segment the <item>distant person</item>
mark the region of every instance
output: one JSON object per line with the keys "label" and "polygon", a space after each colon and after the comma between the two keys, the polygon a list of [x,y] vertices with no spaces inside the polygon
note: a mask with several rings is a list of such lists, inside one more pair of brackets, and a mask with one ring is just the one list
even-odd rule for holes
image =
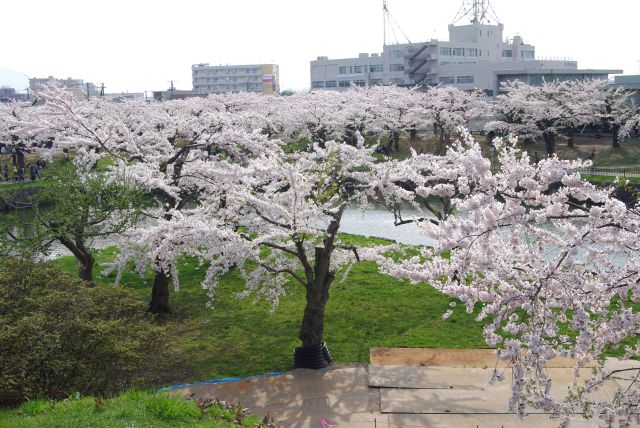
{"label": "distant person", "polygon": [[23,166],[20,166],[18,169],[18,181],[23,182],[25,181],[25,170]]}
{"label": "distant person", "polygon": [[36,164],[31,164],[29,165],[30,177],[32,182],[35,181],[38,174],[38,168]]}
{"label": "distant person", "polygon": [[535,165],[537,165],[539,162],[540,161],[539,156],[537,151],[535,152],[534,153],[534,158],[533,160]]}
{"label": "distant person", "polygon": [[13,169],[13,181],[18,181],[18,170],[16,166],[14,164]]}
{"label": "distant person", "polygon": [[594,148],[588,158],[588,159],[592,161],[592,163],[595,163],[596,157],[596,151]]}
{"label": "distant person", "polygon": [[9,173],[8,164],[5,164],[3,170],[4,177],[5,181],[9,182]]}

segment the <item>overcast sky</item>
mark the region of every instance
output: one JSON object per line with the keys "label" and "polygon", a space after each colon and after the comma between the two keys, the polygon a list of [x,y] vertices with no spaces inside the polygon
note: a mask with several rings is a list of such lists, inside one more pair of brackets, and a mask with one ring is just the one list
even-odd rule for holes
{"label": "overcast sky", "polygon": [[[382,52],[382,0],[182,0],[178,1],[118,0],[101,1],[51,0],[2,0],[0,7],[2,22],[0,26],[0,68],[12,69],[31,77],[72,77],[105,84],[107,92],[125,91],[134,92],[166,89],[173,78],[178,89],[191,89],[191,64],[203,62],[222,64],[275,63],[280,64],[281,88],[303,89],[309,87],[309,61],[321,55],[336,58],[354,57],[360,52]],[[577,60],[580,68],[624,69],[625,74],[640,74],[640,0],[609,0],[605,2],[588,0],[493,0],[492,5],[505,28],[505,36],[521,35],[526,43],[535,44],[537,57],[567,57]],[[388,0],[390,11],[411,41],[448,38],[447,27],[456,14],[462,1]],[[4,76],[0,70],[0,85],[12,84]]]}

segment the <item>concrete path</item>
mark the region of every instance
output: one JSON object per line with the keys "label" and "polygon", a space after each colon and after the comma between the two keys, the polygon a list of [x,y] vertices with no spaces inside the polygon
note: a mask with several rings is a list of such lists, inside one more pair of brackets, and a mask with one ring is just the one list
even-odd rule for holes
{"label": "concrete path", "polygon": [[[509,381],[489,385],[489,380],[496,360],[491,350],[458,350],[390,349],[373,348],[371,352],[371,365],[336,366],[323,370],[296,370],[280,375],[255,377],[235,382],[193,385],[174,391],[180,395],[236,402],[250,409],[252,414],[271,416],[278,427],[309,427],[318,428],[341,427],[454,427],[458,428],[521,427],[551,428],[559,426],[559,421],[535,411],[522,421],[507,411],[511,390]],[[548,369],[560,397],[573,380],[570,361],[558,359]],[[626,387],[630,381],[622,377],[609,381],[593,398],[606,399],[619,387]],[[577,417],[569,423],[571,428],[598,427],[598,421],[589,421]],[[616,368],[640,366],[640,362],[610,360],[606,363]]]}

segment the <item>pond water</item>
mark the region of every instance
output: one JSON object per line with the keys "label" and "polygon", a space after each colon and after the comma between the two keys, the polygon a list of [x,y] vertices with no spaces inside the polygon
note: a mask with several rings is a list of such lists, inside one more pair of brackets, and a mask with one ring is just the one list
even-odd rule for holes
{"label": "pond water", "polygon": [[[355,209],[347,209],[343,215],[340,232],[365,236],[383,238],[410,245],[431,245],[432,241],[419,233],[415,224],[408,224],[400,226],[394,226],[394,222],[393,215],[382,206],[374,206],[366,211]],[[95,239],[92,246],[97,249],[103,249],[116,244],[117,237],[107,237],[103,238]],[[50,249],[49,258],[56,258],[65,255],[71,254],[65,247],[58,243],[53,243]],[[18,213],[25,223],[30,222],[33,218],[33,213],[29,210],[23,210]],[[29,233],[28,229],[21,233]],[[2,213],[0,213],[0,222],[2,217]]]}

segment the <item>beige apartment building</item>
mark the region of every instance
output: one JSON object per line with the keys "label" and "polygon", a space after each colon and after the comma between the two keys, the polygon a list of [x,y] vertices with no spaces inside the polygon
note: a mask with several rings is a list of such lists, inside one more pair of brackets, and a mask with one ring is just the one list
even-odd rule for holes
{"label": "beige apartment building", "polygon": [[278,95],[280,91],[279,82],[279,67],[275,64],[224,65],[214,66],[207,63],[201,63],[192,65],[193,91],[200,94],[217,93],[228,93],[249,92]]}

